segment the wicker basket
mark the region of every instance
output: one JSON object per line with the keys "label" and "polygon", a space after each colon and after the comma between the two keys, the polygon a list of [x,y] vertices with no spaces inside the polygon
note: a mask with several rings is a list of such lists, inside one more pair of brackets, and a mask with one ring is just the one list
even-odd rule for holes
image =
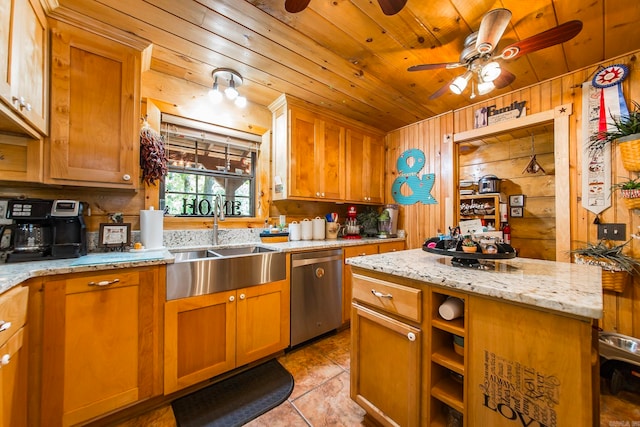
{"label": "wicker basket", "polygon": [[625,169],[636,172],[640,171],[640,137],[639,133],[634,135],[631,135],[621,138],[616,141],[620,148],[620,152],[622,163]]}
{"label": "wicker basket", "polygon": [[640,189],[632,189],[626,190],[622,189],[620,192],[623,198],[623,200],[627,209],[640,209]]}
{"label": "wicker basket", "polygon": [[601,267],[601,281],[603,290],[623,293],[629,278],[629,273],[621,270],[609,261],[579,254],[574,254],[574,259],[577,264],[582,264],[593,265]]}

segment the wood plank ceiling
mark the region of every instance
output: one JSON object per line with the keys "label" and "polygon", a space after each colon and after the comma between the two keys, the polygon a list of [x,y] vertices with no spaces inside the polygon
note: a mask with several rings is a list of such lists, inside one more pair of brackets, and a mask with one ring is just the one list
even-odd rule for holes
{"label": "wood plank ceiling", "polygon": [[[153,43],[151,69],[201,85],[204,93],[213,83],[211,72],[220,66],[237,70],[245,80],[241,92],[253,103],[266,106],[283,92],[387,131],[506,92],[534,84],[640,48],[640,1],[598,0],[409,0],[401,12],[393,16],[384,16],[376,0],[312,0],[306,10],[296,14],[286,13],[283,0],[57,0],[50,0],[52,17],[79,13],[99,26],[109,25]],[[580,34],[570,41],[502,63],[516,78],[510,86],[470,100],[470,87],[460,96],[449,92],[434,100],[429,100],[430,95],[462,72],[462,68],[407,72],[409,66],[426,63],[457,62],[466,37],[478,28],[483,15],[488,11],[500,7],[510,9],[513,15],[497,49],[574,19],[582,20],[584,26]]]}

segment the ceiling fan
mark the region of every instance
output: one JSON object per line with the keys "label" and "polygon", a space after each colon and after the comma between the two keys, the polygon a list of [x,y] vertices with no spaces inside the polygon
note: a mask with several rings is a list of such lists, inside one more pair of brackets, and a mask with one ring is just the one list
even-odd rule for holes
{"label": "ceiling fan", "polygon": [[[576,36],[582,29],[582,22],[578,20],[570,21],[507,46],[496,56],[495,50],[512,16],[508,9],[500,8],[487,12],[483,17],[478,31],[471,34],[465,39],[464,47],[460,54],[459,62],[447,63],[437,63],[417,65],[408,68],[408,71],[420,71],[446,68],[451,69],[465,66],[466,71],[431,95],[429,99],[434,99],[442,95],[449,89],[456,94],[461,94],[473,76],[477,77],[477,89],[479,95],[485,95],[495,88],[499,89],[508,86],[514,81],[516,76],[500,66],[499,59],[506,60],[516,58],[569,40]],[[475,88],[472,81],[472,91],[471,98],[475,97]]]}
{"label": "ceiling fan", "polygon": [[[394,15],[404,8],[407,0],[377,0],[384,14],[389,16]],[[285,0],[285,10],[290,13],[297,13],[303,10],[307,7],[311,0]]]}

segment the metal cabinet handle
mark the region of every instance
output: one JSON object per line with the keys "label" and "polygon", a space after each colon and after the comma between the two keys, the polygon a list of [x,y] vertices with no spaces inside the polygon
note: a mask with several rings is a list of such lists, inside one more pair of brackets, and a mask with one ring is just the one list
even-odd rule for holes
{"label": "metal cabinet handle", "polygon": [[1,321],[0,319],[0,332],[2,332],[8,330],[11,326],[12,325],[11,322]]}
{"label": "metal cabinet handle", "polygon": [[363,256],[367,255],[367,254],[363,252],[363,253],[358,254],[358,256]]}
{"label": "metal cabinet handle", "polygon": [[379,298],[391,299],[393,298],[392,294],[384,294],[374,289],[372,289],[371,292],[373,295]]}
{"label": "metal cabinet handle", "polygon": [[409,332],[407,335],[408,340],[412,342],[416,340],[416,337],[414,333],[413,332]]}
{"label": "metal cabinet handle", "polygon": [[4,354],[0,359],[0,366],[5,366],[9,364],[11,358],[9,354]]}
{"label": "metal cabinet handle", "polygon": [[246,298],[245,294],[241,293],[243,294],[240,294],[240,299],[243,300]]}
{"label": "metal cabinet handle", "polygon": [[229,298],[230,303],[231,302],[235,301],[235,296],[231,295]]}
{"label": "metal cabinet handle", "polygon": [[94,281],[88,283],[88,286],[106,286],[114,284],[120,282],[120,280],[118,279],[113,279],[115,280],[108,281],[108,280],[96,282],[92,282]]}

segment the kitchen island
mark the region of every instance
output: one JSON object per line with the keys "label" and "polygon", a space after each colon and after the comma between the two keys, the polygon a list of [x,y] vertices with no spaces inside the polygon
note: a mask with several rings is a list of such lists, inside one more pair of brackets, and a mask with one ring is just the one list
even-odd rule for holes
{"label": "kitchen island", "polygon": [[[366,419],[373,425],[446,426],[448,421],[458,419],[467,427],[599,425],[599,388],[597,334],[591,323],[602,315],[601,270],[580,265],[520,258],[486,262],[489,269],[474,269],[452,266],[451,257],[428,253],[418,249],[348,259],[353,275],[351,397],[367,411]],[[447,320],[440,315],[439,306],[451,297],[463,301],[461,316]]]}

